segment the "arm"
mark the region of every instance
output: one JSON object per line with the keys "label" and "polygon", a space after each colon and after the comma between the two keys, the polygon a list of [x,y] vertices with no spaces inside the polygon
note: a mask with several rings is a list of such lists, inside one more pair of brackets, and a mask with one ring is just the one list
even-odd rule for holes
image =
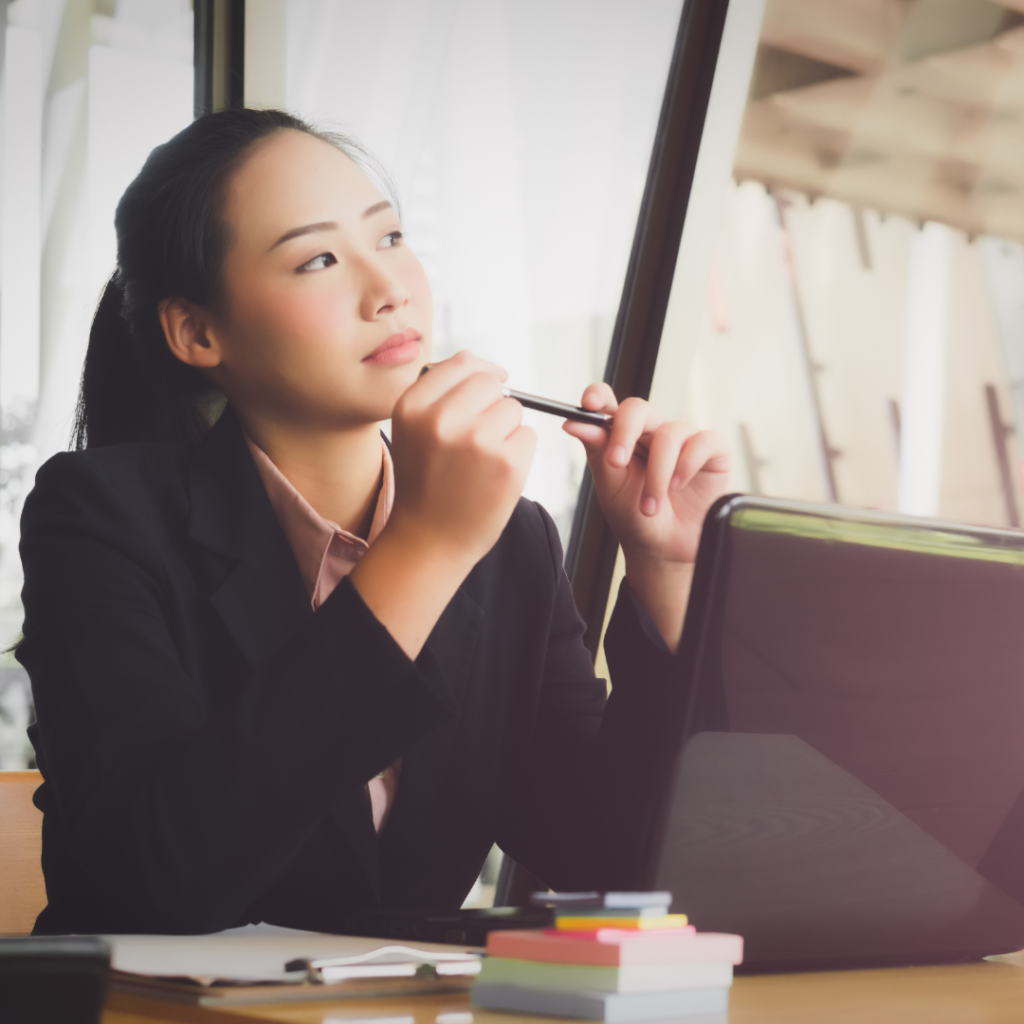
{"label": "arm", "polygon": [[384,531],[349,577],[365,602],[410,657],[416,657],[446,605],[477,562],[493,547],[506,526],[520,496],[537,442],[534,432],[522,424],[522,406],[502,395],[503,370],[463,352],[437,365],[405,392],[394,410],[392,420],[396,489],[395,505]]}
{"label": "arm", "polygon": [[656,794],[652,780],[665,771],[665,758],[671,755],[678,732],[679,688],[675,659],[660,640],[644,630],[643,614],[626,584],[620,592],[604,642],[614,683],[610,697],[604,680],[595,678],[591,656],[582,643],[583,625],[564,572],[558,535],[547,513],[540,509],[552,565],[554,600],[533,735],[522,765],[511,765],[505,793],[500,802],[498,844],[508,854],[542,878],[552,888],[567,890],[635,888],[637,860]]}
{"label": "arm", "polygon": [[[563,428],[583,443],[603,511],[622,548],[630,587],[656,625],[668,647],[674,651],[679,644],[701,530],[708,508],[726,491],[730,459],[721,438],[709,431],[699,431],[680,421],[661,423],[647,402],[629,397],[620,406],[606,383],[588,387],[582,396],[585,408],[616,414],[610,431],[567,421]],[[639,443],[647,447],[646,461],[634,456]]]}
{"label": "arm", "polygon": [[180,606],[174,604],[159,552],[140,518],[120,496],[131,484],[106,479],[89,458],[65,454],[42,468],[23,517],[25,640],[17,653],[30,673],[37,704],[41,763],[59,810],[63,864],[74,864],[97,917],[120,930],[199,932],[228,927],[283,872],[340,794],[359,787],[413,741],[455,713],[445,682],[429,661],[410,660],[345,581],[277,657],[250,675],[239,695],[218,709],[212,706],[220,681],[179,645],[182,632],[171,624]]}
{"label": "arm", "polygon": [[[59,810],[63,863],[81,870],[72,893],[93,893],[93,918],[119,922],[107,930],[207,931],[229,926],[285,869],[338,800],[399,756],[412,742],[457,712],[424,642],[465,575],[496,541],[515,506],[533,450],[533,433],[520,425],[521,407],[502,397],[500,370],[464,354],[447,361],[406,393],[394,414],[397,499],[387,528],[365,558],[279,654],[253,672],[236,698],[228,699],[202,633],[182,639],[180,623],[208,613],[204,594],[170,593],[161,556],[147,533],[147,513],[130,507],[121,494],[142,494],[135,479],[106,480],[90,454],[57,457],[41,473],[24,515],[26,638],[18,654],[31,673],[39,707],[40,762]],[[163,514],[163,495],[153,498],[157,521]]]}

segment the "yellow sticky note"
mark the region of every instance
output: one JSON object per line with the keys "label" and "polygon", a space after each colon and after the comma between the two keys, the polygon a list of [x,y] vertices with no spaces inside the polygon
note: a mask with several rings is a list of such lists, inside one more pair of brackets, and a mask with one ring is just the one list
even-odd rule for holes
{"label": "yellow sticky note", "polygon": [[689,922],[686,914],[666,914],[659,916],[631,917],[603,916],[568,916],[558,915],[556,919],[557,930],[574,931],[595,931],[601,929],[640,930],[673,929],[685,927]]}

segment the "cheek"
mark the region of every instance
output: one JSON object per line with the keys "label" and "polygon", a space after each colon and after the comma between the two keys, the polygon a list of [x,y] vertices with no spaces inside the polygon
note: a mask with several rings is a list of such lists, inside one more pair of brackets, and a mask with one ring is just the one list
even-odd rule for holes
{"label": "cheek", "polygon": [[252,331],[277,350],[282,359],[301,360],[303,352],[320,352],[335,346],[345,333],[346,312],[351,306],[351,296],[335,288],[304,287],[300,289],[268,287],[263,293],[248,317]]}
{"label": "cheek", "polygon": [[345,311],[352,309],[348,296],[335,290],[307,290],[300,295],[289,295],[282,304],[282,327],[296,343],[320,347],[333,345],[346,333],[344,327],[351,317],[346,318]]}

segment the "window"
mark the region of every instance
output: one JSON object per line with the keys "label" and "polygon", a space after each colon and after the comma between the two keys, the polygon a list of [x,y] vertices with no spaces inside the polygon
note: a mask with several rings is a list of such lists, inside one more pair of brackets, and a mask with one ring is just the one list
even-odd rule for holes
{"label": "window", "polygon": [[[0,167],[0,574],[0,644],[9,645],[21,630],[21,569],[18,544],[20,510],[39,464],[68,445],[91,316],[117,258],[113,219],[117,200],[152,148],[183,127],[193,118],[192,13],[189,0],[105,0],[68,4],[44,0],[17,0],[6,6],[0,108],[2,152]],[[24,767],[31,753],[24,735],[29,713],[28,681],[9,653],[0,664],[0,768]]]}
{"label": "window", "polygon": [[735,487],[749,492],[888,509],[996,526],[1020,526],[1020,387],[1024,349],[1024,228],[1019,138],[1024,96],[1024,14],[988,0],[767,0],[758,37],[741,54],[734,25],[732,64],[720,63],[718,76],[750,84],[746,103],[719,110],[737,122],[730,140],[707,132],[704,145],[729,151],[729,172],[705,185],[704,199],[715,211],[702,233],[687,224],[652,396],[660,406],[723,432],[735,453]]}

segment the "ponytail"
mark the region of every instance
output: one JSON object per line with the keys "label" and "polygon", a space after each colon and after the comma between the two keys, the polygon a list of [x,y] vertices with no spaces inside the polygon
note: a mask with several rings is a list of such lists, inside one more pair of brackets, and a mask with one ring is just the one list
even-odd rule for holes
{"label": "ponytail", "polygon": [[118,268],[105,287],[91,327],[71,443],[77,449],[129,442],[200,440],[214,419],[223,397],[200,371],[179,361],[169,350],[157,312],[160,300],[176,296],[202,306],[215,304],[221,295],[222,267],[229,236],[222,216],[228,179],[260,140],[286,129],[314,135],[342,150],[394,199],[393,185],[366,150],[347,137],[319,132],[303,121],[282,111],[239,109],[202,116],[152,153],[119,202],[115,218],[118,247]]}
{"label": "ponytail", "polygon": [[131,441],[199,440],[211,424],[207,412],[217,391],[199,372],[174,358],[160,336],[148,345],[138,343],[124,314],[124,292],[115,272],[104,289],[92,323],[72,437],[75,450]]}

